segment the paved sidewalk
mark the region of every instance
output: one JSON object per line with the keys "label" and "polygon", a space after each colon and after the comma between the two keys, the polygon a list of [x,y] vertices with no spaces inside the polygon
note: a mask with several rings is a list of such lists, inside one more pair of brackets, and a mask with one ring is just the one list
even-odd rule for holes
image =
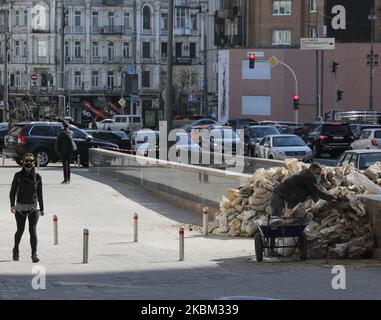
{"label": "paved sidewalk", "polygon": [[[165,202],[131,185],[125,185],[113,180],[94,176],[85,169],[73,169],[72,184],[61,186],[62,174],[60,166],[50,166],[40,170],[43,180],[46,215],[40,218],[38,228],[40,265],[47,269],[46,290],[33,290],[31,285],[33,265],[30,260],[29,236],[26,228],[20,250],[21,262],[10,261],[16,222],[9,210],[9,188],[14,173],[20,169],[7,160],[5,167],[0,166],[0,298],[9,299],[205,299],[232,298],[255,299],[259,297],[278,299],[352,299],[381,299],[381,264],[373,261],[315,261],[282,263],[275,261],[258,264],[253,259],[253,240],[221,237],[202,237],[199,230],[190,231],[188,225],[201,223],[202,215]],[[331,267],[336,264],[345,264],[347,272],[347,290],[338,291],[331,288]],[[90,229],[90,246],[89,265],[82,264],[82,228]],[[186,225],[185,261],[178,262],[178,227]],[[59,216],[59,246],[53,246],[52,214]],[[133,244],[133,215],[136,211],[140,215],[139,242]]]}

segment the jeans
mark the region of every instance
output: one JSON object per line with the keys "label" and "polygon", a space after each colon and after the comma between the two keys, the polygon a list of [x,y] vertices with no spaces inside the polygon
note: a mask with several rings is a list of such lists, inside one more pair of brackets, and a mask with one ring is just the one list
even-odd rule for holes
{"label": "jeans", "polygon": [[272,192],[270,196],[270,208],[271,216],[275,216],[278,217],[282,216],[285,206],[285,202],[283,198],[277,193],[276,192]]}
{"label": "jeans", "polygon": [[71,154],[70,156],[63,156],[62,159],[63,168],[64,180],[66,181],[70,181],[71,171],[70,167],[72,158]]}
{"label": "jeans", "polygon": [[37,210],[33,210],[28,212],[16,212],[15,217],[16,218],[17,230],[14,237],[15,243],[14,247],[14,251],[19,251],[19,246],[23,234],[25,229],[26,219],[28,218],[29,222],[29,226],[30,240],[32,255],[37,254],[37,225],[39,218],[39,214]]}

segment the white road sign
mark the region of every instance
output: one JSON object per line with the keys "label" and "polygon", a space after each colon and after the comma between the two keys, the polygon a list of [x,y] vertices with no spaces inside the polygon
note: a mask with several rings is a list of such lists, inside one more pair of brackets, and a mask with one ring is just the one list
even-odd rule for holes
{"label": "white road sign", "polygon": [[335,38],[301,38],[301,40],[300,44],[301,50],[334,50],[335,48]]}

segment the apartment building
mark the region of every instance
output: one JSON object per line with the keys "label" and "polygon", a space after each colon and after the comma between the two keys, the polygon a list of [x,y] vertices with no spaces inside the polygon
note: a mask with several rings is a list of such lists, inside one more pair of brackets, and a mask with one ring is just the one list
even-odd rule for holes
{"label": "apartment building", "polygon": [[[9,11],[10,49],[9,73],[10,107],[17,107],[18,103],[33,104],[38,105],[42,114],[45,105],[58,105],[58,82],[62,49],[65,57],[65,96],[70,115],[78,121],[89,122],[96,116],[109,117],[118,113],[137,114],[142,115],[147,126],[152,128],[162,118],[165,94],[166,65],[168,26],[168,1],[148,0],[65,0],[65,17],[64,48],[61,48],[61,1],[50,0],[38,1],[0,1],[0,12]],[[177,113],[200,113],[204,107],[207,81],[205,66],[207,40],[208,2],[196,0],[175,0],[174,35],[174,75],[177,91]],[[4,60],[5,35],[0,34],[0,61]],[[127,103],[123,109],[118,102],[122,96]],[[0,64],[0,74],[2,79],[3,64]],[[0,20],[0,25],[4,24],[4,14]]]}

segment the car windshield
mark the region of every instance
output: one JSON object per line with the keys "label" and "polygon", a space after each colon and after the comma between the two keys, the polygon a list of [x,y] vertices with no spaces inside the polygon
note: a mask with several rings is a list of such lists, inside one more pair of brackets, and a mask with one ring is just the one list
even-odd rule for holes
{"label": "car windshield", "polygon": [[273,146],[275,147],[279,147],[298,146],[305,146],[305,143],[301,138],[297,137],[291,137],[288,136],[284,137],[274,137],[273,142]]}
{"label": "car windshield", "polygon": [[350,133],[350,131],[349,126],[345,125],[342,125],[338,124],[340,125],[325,125],[323,128],[322,134],[331,135],[346,135]]}
{"label": "car windshield", "polygon": [[237,136],[234,130],[232,129],[214,129],[213,131],[212,129],[210,135],[218,139],[218,138],[227,139],[237,139]]}
{"label": "car windshield", "polygon": [[359,166],[359,170],[366,170],[366,169],[374,164],[379,161],[381,162],[381,153],[365,153],[367,154],[362,154],[360,155]]}
{"label": "car windshield", "polygon": [[275,135],[280,133],[279,130],[274,127],[265,128],[257,127],[255,128],[251,128],[250,132],[251,137],[257,138],[261,138],[268,135]]}

